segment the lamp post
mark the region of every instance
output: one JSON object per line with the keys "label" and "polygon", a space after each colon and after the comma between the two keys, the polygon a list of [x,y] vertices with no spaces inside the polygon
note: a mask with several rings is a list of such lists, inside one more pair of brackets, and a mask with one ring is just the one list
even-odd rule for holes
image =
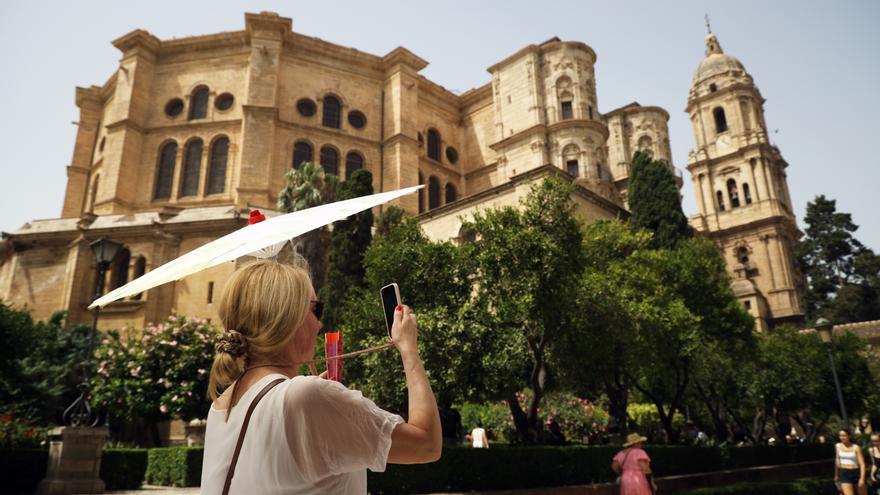
{"label": "lamp post", "polygon": [[[92,362],[100,307],[95,307],[93,321],[90,336],[83,381],[78,387],[81,392],[79,396],[63,413],[63,420],[66,425],[76,427],[97,425],[98,420],[97,416],[92,409],[88,398],[91,387],[90,383]],[[105,274],[121,248],[121,244],[106,238],[101,238],[89,243],[96,260],[97,276],[95,299],[103,295]]]}
{"label": "lamp post", "polygon": [[817,332],[825,346],[829,356],[833,378],[836,390],[842,420],[844,425],[848,428],[849,424],[841,389],[836,369],[835,361],[833,353],[833,323],[825,318],[819,318],[815,323]]}

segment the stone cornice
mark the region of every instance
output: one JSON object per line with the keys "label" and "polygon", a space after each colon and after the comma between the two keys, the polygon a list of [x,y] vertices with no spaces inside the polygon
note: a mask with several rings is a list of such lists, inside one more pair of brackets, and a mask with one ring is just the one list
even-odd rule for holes
{"label": "stone cornice", "polygon": [[224,128],[234,126],[234,130],[227,132],[237,132],[240,128],[242,118],[233,118],[235,119],[204,121],[200,120],[175,122],[170,124],[155,126],[146,129],[146,133],[150,133],[163,132],[171,130],[175,131],[186,130],[190,130],[194,133],[207,129],[218,128]]}
{"label": "stone cornice", "polygon": [[91,107],[96,110],[100,110],[102,105],[101,88],[97,86],[91,86],[87,88],[79,87],[75,87],[75,102],[76,106],[81,108],[86,107]]}
{"label": "stone cornice", "polygon": [[460,95],[461,105],[463,109],[476,105],[485,106],[493,104],[492,95],[492,86],[490,82],[477,88],[473,88]]}
{"label": "stone cornice", "polygon": [[540,45],[531,44],[519,50],[513,54],[487,68],[488,72],[492,73],[501,68],[519,59],[523,56],[532,53],[542,54],[557,50],[562,47],[569,47],[578,48],[587,51],[592,58],[591,62],[594,63],[597,59],[595,51],[590,47],[584,43],[576,41],[555,41],[544,42]]}
{"label": "stone cornice", "polygon": [[292,19],[287,17],[283,17],[273,12],[262,12],[258,14],[246,13],[245,18],[246,31],[249,37],[259,36],[263,38],[267,36],[281,40],[289,33],[292,32]]}
{"label": "stone cornice", "polygon": [[669,121],[669,112],[658,106],[642,106],[637,101],[629,104],[612,110],[606,113],[602,113],[603,117],[608,118],[620,114],[632,114],[652,112],[658,112],[664,115],[665,119]]}
{"label": "stone cornice", "polygon": [[719,97],[731,93],[741,92],[750,93],[756,97],[762,105],[766,101],[762,96],[758,88],[752,84],[744,82],[737,82],[722,87],[712,94],[712,92],[697,96],[689,96],[684,112],[690,114],[693,107],[709,100],[719,100]]}
{"label": "stone cornice", "polygon": [[608,140],[609,135],[609,131],[606,125],[596,120],[582,119],[564,119],[547,126],[547,130],[551,132],[571,128],[588,128],[597,131],[602,134],[604,142]]}
{"label": "stone cornice", "polygon": [[149,58],[153,59],[163,44],[159,39],[147,31],[142,29],[137,29],[112,41],[113,46],[120,50],[126,57],[134,55],[144,55]]}
{"label": "stone cornice", "polygon": [[[300,130],[309,133],[309,136],[320,136],[326,139],[348,140],[357,142],[369,146],[379,146],[380,142],[378,140],[356,135],[354,134],[317,125],[305,125],[290,121],[284,120],[279,118],[275,122],[282,128],[293,130]],[[386,144],[389,142],[386,139]]]}
{"label": "stone cornice", "polygon": [[144,135],[147,131],[142,127],[138,124],[127,118],[124,118],[112,123],[106,124],[107,133],[113,133],[122,130],[131,130],[137,132]]}
{"label": "stone cornice", "polygon": [[383,59],[386,74],[395,72],[397,66],[404,66],[409,68],[416,72],[420,71],[429,65],[427,61],[419,57],[409,50],[403,47],[399,46],[381,58]]}

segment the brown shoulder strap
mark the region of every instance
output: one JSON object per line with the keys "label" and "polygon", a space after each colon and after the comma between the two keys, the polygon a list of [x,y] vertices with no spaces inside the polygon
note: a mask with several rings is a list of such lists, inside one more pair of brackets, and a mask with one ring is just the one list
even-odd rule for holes
{"label": "brown shoulder strap", "polygon": [[251,402],[244,418],[242,426],[232,458],[223,488],[223,495],[228,495],[237,462],[246,432],[250,418],[257,404],[271,389],[285,380],[284,378],[279,378],[267,384]]}

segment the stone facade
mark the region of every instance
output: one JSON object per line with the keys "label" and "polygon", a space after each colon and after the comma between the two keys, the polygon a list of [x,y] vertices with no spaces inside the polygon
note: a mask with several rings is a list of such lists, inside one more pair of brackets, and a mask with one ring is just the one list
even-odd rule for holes
{"label": "stone facade", "polygon": [[[124,243],[127,249],[107,275],[107,291],[206,242],[243,226],[250,208],[272,211],[286,172],[303,160],[315,161],[344,179],[357,167],[372,172],[377,193],[424,183],[422,193],[397,200],[407,213],[418,217],[431,239],[462,239],[461,222],[479,208],[517,203],[532,182],[549,174],[570,175],[578,186],[573,198],[584,221],[625,216],[630,158],[637,148],[672,163],[665,109],[635,103],[601,114],[596,92],[595,52],[584,43],[554,39],[526,47],[488,68],[490,82],[459,95],[418,74],[428,63],[401,46],[381,57],[293,32],[291,19],[267,12],[245,15],[245,30],[162,41],[139,29],[112,42],[123,53],[118,68],[104,84],[75,90],[80,115],[61,218],[32,221],[0,242],[0,299],[31,308],[36,318],[47,318],[54,310],[69,310],[72,321],[90,321],[86,306],[95,295],[95,265],[87,244],[102,235]],[[173,309],[188,315],[216,318],[212,302],[234,265],[219,266],[102,309],[102,328],[138,327],[164,318]],[[794,286],[792,271],[775,273],[772,287],[759,286],[773,311],[794,291],[769,292]],[[715,155],[699,138],[691,172],[716,178]],[[771,240],[797,236],[792,222],[762,222],[758,235]],[[708,216],[704,206],[696,226],[706,233],[736,223],[733,216]],[[733,137],[757,142],[764,123],[758,102],[751,110],[749,133]],[[774,148],[764,143],[744,159],[783,163]],[[765,207],[768,214],[790,206],[784,186]],[[738,102],[760,97],[754,88],[723,90]],[[790,245],[768,240],[769,256],[790,257]],[[720,243],[726,254],[738,240],[726,235]],[[769,194],[756,183],[756,207]],[[704,101],[693,92],[689,108]],[[791,302],[789,315],[800,308]],[[759,267],[764,278],[770,268]]]}
{"label": "stone facade", "polygon": [[795,245],[801,234],[797,226],[788,189],[785,170],[788,166],[777,147],[770,143],[764,118],[763,99],[752,78],[737,59],[724,53],[715,35],[710,33],[707,39],[706,57],[696,71],[688,99],[687,110],[693,126],[695,147],[689,154],[687,167],[693,181],[699,213],[690,219],[692,227],[717,242],[732,276],[734,292],[756,319],[758,328],[763,331],[775,324],[788,321],[798,323],[803,321],[805,280],[798,267],[794,253]]}

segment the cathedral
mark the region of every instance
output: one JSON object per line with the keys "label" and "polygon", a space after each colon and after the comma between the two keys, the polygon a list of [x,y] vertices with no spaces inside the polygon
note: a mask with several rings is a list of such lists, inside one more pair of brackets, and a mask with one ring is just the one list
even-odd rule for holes
{"label": "cathedral", "polygon": [[[636,103],[602,112],[596,95],[595,52],[582,42],[553,39],[524,47],[488,68],[488,83],[458,95],[418,74],[429,63],[401,46],[380,57],[292,31],[292,20],[270,12],[246,14],[244,30],[166,40],[138,29],[112,42],[121,54],[119,66],[103,85],[75,89],[80,116],[60,218],[32,221],[0,240],[0,300],[31,309],[35,318],[45,319],[54,311],[67,310],[73,322],[90,322],[88,309],[97,286],[96,265],[88,243],[105,236],[123,244],[104,280],[109,291],[211,240],[244,226],[251,208],[272,214],[287,171],[309,160],[344,180],[359,168],[371,171],[377,193],[425,183],[421,193],[400,199],[397,204],[420,221],[429,238],[467,242],[461,222],[480,208],[517,204],[535,182],[553,174],[571,179],[577,185],[572,197],[584,222],[626,216],[630,158],[639,149],[667,162],[680,185],[682,180],[672,161],[665,109]],[[792,253],[799,234],[786,184],[786,163],[767,135],[761,94],[740,62],[723,51],[712,33],[686,102],[696,141],[686,164],[696,191],[699,214],[691,218],[692,227],[718,244],[727,262],[736,295],[756,319],[759,331],[784,321],[802,321],[804,281]],[[214,299],[235,265],[221,265],[112,304],[102,310],[101,328],[140,328],[173,312],[214,319]]]}

